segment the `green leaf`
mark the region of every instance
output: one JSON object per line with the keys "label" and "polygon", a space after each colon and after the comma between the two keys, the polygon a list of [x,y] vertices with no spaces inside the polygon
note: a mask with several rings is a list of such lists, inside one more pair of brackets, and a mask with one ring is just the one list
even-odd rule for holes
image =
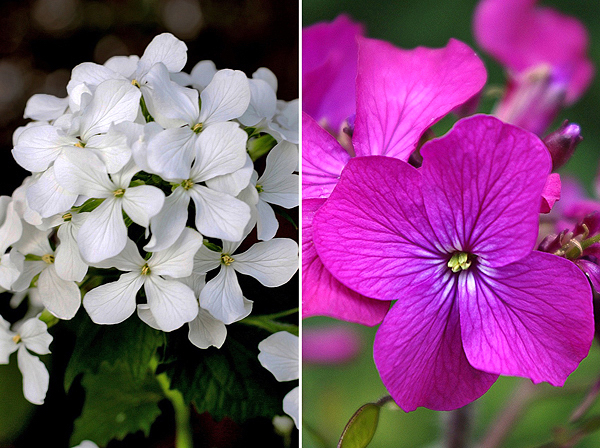
{"label": "green leaf", "polygon": [[93,323],[85,313],[79,313],[77,317],[80,321],[78,327],[78,333],[76,338],[74,351],[69,361],[65,375],[65,390],[69,389],[74,379],[80,374],[86,372],[97,373],[104,360],[109,365],[113,365],[120,361],[128,368],[133,379],[145,378],[146,372],[149,368],[150,362],[159,347],[165,344],[164,333],[153,329],[134,316],[119,325],[98,325]]}
{"label": "green leaf", "polygon": [[374,435],[377,428],[380,409],[380,405],[373,403],[369,403],[360,407],[351,418],[344,429],[337,446],[340,448],[364,448],[368,446]]}
{"label": "green leaf", "polygon": [[247,327],[234,328],[229,326],[227,339],[221,349],[212,348],[201,350],[193,346],[187,340],[187,335],[178,344],[171,335],[167,347],[167,363],[159,366],[159,370],[165,371],[171,380],[171,387],[180,391],[187,403],[193,403],[199,413],[208,412],[217,420],[228,417],[240,423],[254,417],[271,417],[282,414],[282,397],[295,386],[292,382],[278,383],[270,372],[263,368],[258,361],[258,343],[269,334],[262,331]]}
{"label": "green leaf", "polygon": [[162,390],[151,372],[147,369],[143,378],[134,378],[130,368],[123,361],[111,366],[106,363],[102,364],[97,374],[87,374],[81,382],[87,394],[81,415],[75,422],[70,446],[75,446],[85,440],[91,440],[100,446],[104,446],[113,439],[121,440],[128,434],[142,430],[146,438],[149,434],[151,425],[161,413],[158,404],[164,397]]}

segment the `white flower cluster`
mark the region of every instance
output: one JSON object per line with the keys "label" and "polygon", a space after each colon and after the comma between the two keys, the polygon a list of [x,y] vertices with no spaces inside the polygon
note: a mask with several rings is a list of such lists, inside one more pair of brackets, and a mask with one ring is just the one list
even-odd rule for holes
{"label": "white flower cluster", "polygon": [[[14,133],[13,156],[20,165],[32,173],[11,197],[0,197],[0,287],[22,297],[28,294],[33,315],[44,308],[59,319],[72,319],[82,304],[95,324],[117,324],[136,312],[147,325],[169,332],[189,323],[189,340],[198,347],[221,346],[226,338],[226,326],[249,315],[253,303],[244,297],[234,272],[252,276],[268,288],[288,282],[298,268],[298,245],[294,240],[274,238],[279,226],[270,203],[287,209],[298,206],[298,103],[276,100],[277,80],[271,71],[261,67],[250,80],[242,71],[216,69],[211,61],[202,61],[188,74],[181,72],[187,60],[187,46],[169,33],[155,37],[141,56],[113,57],[104,64],[82,63],[73,69],[66,99],[34,94],[26,106],[25,117],[34,120]],[[0,344],[0,362],[8,362],[8,356],[19,344],[41,354],[48,353],[47,343],[28,347],[25,333],[17,338],[2,319],[0,329],[14,344]],[[263,174],[259,178],[249,148],[264,137],[278,143],[269,152]],[[233,253],[256,225],[260,241],[241,254]],[[110,267],[123,272],[116,281],[107,281],[101,274]],[[217,275],[205,284],[206,273],[219,268]],[[19,366],[28,351],[19,347]],[[222,240],[221,246],[206,238]]]}

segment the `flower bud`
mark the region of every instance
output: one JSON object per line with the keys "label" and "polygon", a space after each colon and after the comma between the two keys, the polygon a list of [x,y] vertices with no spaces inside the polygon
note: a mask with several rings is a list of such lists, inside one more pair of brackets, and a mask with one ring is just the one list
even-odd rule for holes
{"label": "flower bud", "polygon": [[584,138],[580,135],[580,126],[574,123],[569,123],[566,119],[559,128],[546,136],[543,140],[549,151],[552,159],[553,167],[553,171],[564,165],[570,158],[573,154],[577,146]]}

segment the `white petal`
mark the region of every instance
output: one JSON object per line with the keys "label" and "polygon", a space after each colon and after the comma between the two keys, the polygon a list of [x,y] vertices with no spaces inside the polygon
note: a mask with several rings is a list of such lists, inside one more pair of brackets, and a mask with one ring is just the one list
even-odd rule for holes
{"label": "white petal", "polygon": [[54,120],[64,114],[68,106],[69,102],[68,98],[59,98],[52,95],[42,94],[34,94],[27,102],[24,114],[24,118],[30,118],[34,120],[47,121]]}
{"label": "white petal", "polygon": [[186,277],[191,275],[194,261],[194,256],[203,243],[202,235],[190,228],[185,228],[176,242],[165,250],[154,252],[148,262],[148,266],[150,267],[152,274],[159,275],[167,275],[174,278]]}
{"label": "white petal", "polygon": [[154,252],[164,250],[173,244],[181,234],[186,225],[188,214],[188,209],[190,198],[189,194],[182,187],[178,187],[165,199],[164,204],[159,213],[150,220],[150,227],[152,232],[152,236],[149,242],[143,249],[148,252]]}
{"label": "white petal", "polygon": [[232,196],[236,196],[247,187],[254,171],[254,165],[250,157],[246,153],[246,160],[244,166],[232,173],[214,177],[214,178],[206,180],[206,185],[211,189],[232,195]]}
{"label": "white petal", "polygon": [[10,324],[0,316],[0,364],[8,364],[10,355],[17,350],[19,346],[14,342],[13,338],[17,333],[10,331]]}
{"label": "white petal", "polygon": [[[299,152],[297,146],[285,141],[278,144],[271,150],[267,156],[265,170],[257,182],[269,193],[280,193],[281,187],[291,176],[293,172],[297,170],[299,159]],[[295,194],[298,198],[298,187],[296,184],[295,190]],[[293,176],[293,177],[298,185],[298,176]],[[298,203],[298,199],[296,199],[296,206]],[[267,202],[277,203],[269,200]]]}
{"label": "white petal", "polygon": [[127,188],[123,197],[123,208],[132,221],[144,227],[148,227],[151,218],[157,214],[161,209],[165,199],[165,195],[159,188],[148,185],[142,185],[137,187]]}
{"label": "white petal", "polygon": [[41,261],[25,261],[23,264],[23,268],[19,277],[13,284],[11,289],[18,292],[23,291],[29,288],[32,280],[37,275],[43,271],[47,267],[46,263],[40,260]]}
{"label": "white petal", "polygon": [[269,241],[261,242],[255,244],[245,252],[234,256],[235,261],[233,265],[236,271],[253,277],[267,287],[275,287],[280,286],[289,281],[298,269],[299,260],[298,253],[298,245],[294,240],[277,238]]}
{"label": "white petal", "polygon": [[278,83],[277,79],[275,75],[272,71],[264,67],[262,67],[253,73],[252,78],[255,79],[260,79],[268,83],[274,92],[277,92],[278,87]]}
{"label": "white petal", "polygon": [[204,287],[206,283],[206,274],[200,274],[192,273],[190,276],[186,277],[179,278],[176,280],[190,287],[193,290],[196,297],[199,297],[201,291]]}
{"label": "white petal", "polygon": [[42,125],[26,128],[20,136],[17,143],[12,151],[13,156],[19,165],[28,170],[34,172],[41,172],[46,170],[62,151],[64,147],[75,145],[76,139],[65,137],[57,127],[49,125]]}
{"label": "white petal", "polygon": [[246,149],[247,135],[236,123],[230,122],[218,123],[205,129],[199,136],[196,142],[195,149],[196,160],[189,176],[196,182],[200,182],[205,181],[214,177],[231,173],[242,168],[246,162],[247,156]]}
{"label": "white petal", "polygon": [[139,90],[128,82],[119,80],[109,80],[101,83],[97,88],[91,102],[85,109],[82,114],[81,127],[81,137],[85,142],[93,135],[107,132],[111,124],[116,124],[125,121],[134,121],[138,113],[139,105],[141,94]]}
{"label": "white petal", "polygon": [[74,282],[61,279],[56,272],[55,265],[50,265],[39,274],[38,287],[43,304],[51,313],[60,319],[68,320],[74,317],[80,307],[81,301],[81,294],[79,289]]}
{"label": "white petal", "polygon": [[195,254],[194,259],[194,265],[193,272],[199,275],[204,274],[216,268],[220,265],[221,253],[212,250],[203,245],[202,245]]}
{"label": "white petal", "polygon": [[81,254],[86,262],[91,263],[96,263],[119,254],[125,247],[127,240],[127,229],[124,222],[122,212],[122,205],[121,201],[115,198],[108,198],[94,210],[90,214],[80,229],[78,235],[78,242]]}
{"label": "white petal", "polygon": [[229,195],[211,190],[200,185],[196,185],[189,190],[196,207],[196,217],[195,221],[196,227],[202,234],[213,237],[233,241],[238,241],[242,239],[245,226],[250,221],[250,207],[243,202]]}
{"label": "white petal", "polygon": [[160,330],[162,331],[155,319],[152,313],[148,304],[137,304],[137,313],[139,318],[145,323],[152,328],[156,330]]}
{"label": "white petal", "polygon": [[195,143],[198,138],[196,134],[188,127],[167,129],[154,136],[149,142],[147,148],[147,162],[153,172],[159,173],[165,180],[174,180],[189,179],[190,168],[195,155]]}
{"label": "white petal", "polygon": [[276,106],[277,98],[275,92],[267,82],[259,79],[249,79],[249,84],[251,92],[251,100],[248,108],[239,119],[240,123],[246,126],[253,126],[259,123],[263,118],[270,119],[272,118],[276,111]]}
{"label": "white petal", "polygon": [[198,119],[199,112],[198,93],[196,90],[183,87],[170,80],[169,73],[165,66],[161,62],[153,66],[144,78],[146,82],[141,88],[148,110],[157,123],[166,128],[178,127],[187,124],[196,124]]}
{"label": "white petal", "polygon": [[3,289],[7,290],[11,289],[11,286],[16,282],[19,277],[21,273],[17,266],[13,263],[12,258],[10,253],[6,253],[1,256],[0,265],[0,285]]}
{"label": "white petal", "polygon": [[138,56],[132,55],[130,56],[114,56],[108,59],[103,65],[107,68],[121,75],[126,78],[128,78],[134,73],[138,66],[138,63],[140,59]]}
{"label": "white petal", "polygon": [[290,416],[294,421],[296,428],[299,428],[299,387],[295,387],[284,397],[283,404],[283,408],[284,412]]}
{"label": "white petal", "polygon": [[208,86],[201,92],[201,102],[202,106],[199,118],[199,122],[207,124],[228,121],[239,117],[247,110],[250,100],[250,90],[248,80],[246,76],[243,72],[226,69],[217,72]]}
{"label": "white petal", "polygon": [[60,241],[55,254],[55,267],[58,275],[65,280],[79,282],[83,280],[88,269],[88,265],[83,260],[80,253],[76,238],[76,234],[78,230],[72,224],[68,222],[59,227],[58,232],[58,237]]}
{"label": "white petal", "polygon": [[206,88],[213,78],[217,71],[216,66],[213,61],[208,60],[204,60],[197,63],[193,68],[190,74],[191,79],[191,83],[193,87],[201,91]]}
{"label": "white petal", "polygon": [[[122,169],[131,158],[132,152],[129,145],[127,136],[117,130],[115,126],[111,126],[106,134],[98,135],[90,137],[85,149],[94,151],[104,163],[109,173],[114,173]],[[133,125],[133,123],[125,122],[122,125],[126,123]]]}
{"label": "white petal", "polygon": [[186,63],[187,59],[187,47],[185,43],[169,33],[164,33],[154,37],[150,43],[146,48],[140,60],[140,65],[148,69],[158,62],[163,63],[170,72],[178,72],[182,70]]}
{"label": "white petal", "polygon": [[212,316],[209,312],[200,308],[198,315],[193,321],[189,322],[189,326],[188,337],[191,343],[199,348],[204,349],[214,346],[220,349],[226,338],[227,332],[225,324]]}
{"label": "white petal", "polygon": [[107,66],[103,66],[95,63],[88,62],[86,63],[82,63],[73,68],[71,78],[67,86],[67,91],[70,97],[76,93],[74,89],[82,84],[84,84],[93,88],[105,81],[113,79],[124,79],[124,78]]}
{"label": "white petal", "polygon": [[57,182],[66,190],[75,194],[96,198],[105,198],[111,196],[116,187],[110,179],[104,164],[96,155],[86,150],[82,151],[71,151],[57,159],[54,165],[54,170]]}
{"label": "white petal", "polygon": [[140,271],[143,266],[146,262],[140,255],[137,246],[131,239],[127,238],[126,246],[118,255],[93,264],[95,267],[104,268],[109,268],[113,267],[123,271]]}
{"label": "white petal", "polygon": [[139,272],[130,272],[120,276],[118,281],[105,284],[95,288],[86,293],[83,299],[83,305],[93,322],[100,324],[117,324],[127,319],[136,310],[136,297],[137,293],[144,283],[144,279]]}
{"label": "white petal", "polygon": [[279,223],[271,206],[262,200],[259,200],[257,207],[258,214],[257,229],[257,237],[259,240],[266,241],[271,240],[275,236],[279,226]]}
{"label": "white petal", "polygon": [[217,319],[228,325],[241,319],[247,315],[246,307],[242,291],[240,287],[234,270],[229,266],[222,266],[220,271],[215,278],[209,281],[201,292],[200,297],[200,306],[208,311]]}
{"label": "white petal", "polygon": [[193,291],[187,286],[174,280],[165,280],[152,274],[147,277],[144,287],[151,311],[159,327],[166,332],[172,331],[193,320],[198,315],[198,302],[195,297]]}
{"label": "white petal", "polygon": [[299,378],[299,337],[285,331],[281,331],[271,335],[259,343],[258,347],[260,352],[258,358],[263,367],[270,371],[279,382],[294,380]]}
{"label": "white petal", "polygon": [[69,192],[58,183],[54,171],[54,165],[47,170],[33,183],[28,188],[26,194],[28,205],[37,212],[44,218],[60,213],[64,213],[70,209],[77,199],[77,194]]}
{"label": "white petal", "polygon": [[4,219],[0,227],[0,253],[4,253],[8,247],[20,239],[23,231],[23,225],[19,216],[15,209],[16,203],[6,196],[1,198],[7,198],[7,202],[4,215]]}
{"label": "white petal", "polygon": [[36,317],[26,320],[19,329],[19,333],[23,342],[27,349],[41,355],[48,354],[50,353],[49,346],[53,339],[53,338],[48,332],[47,325]]}
{"label": "white petal", "polygon": [[49,384],[49,373],[43,362],[33,355],[28,352],[24,345],[19,348],[17,356],[18,360],[18,366],[23,376],[23,392],[26,399],[32,403],[39,405],[43,404]]}
{"label": "white petal", "polygon": [[41,230],[27,223],[23,223],[21,239],[12,246],[24,255],[31,254],[41,256],[53,252],[49,243],[48,238],[51,230]]}

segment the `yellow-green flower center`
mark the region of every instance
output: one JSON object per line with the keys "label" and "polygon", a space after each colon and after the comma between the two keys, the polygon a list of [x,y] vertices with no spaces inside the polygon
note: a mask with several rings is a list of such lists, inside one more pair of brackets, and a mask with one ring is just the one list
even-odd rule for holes
{"label": "yellow-green flower center", "polygon": [[16,334],[16,335],[12,337],[13,342],[16,344],[20,343],[22,340],[21,336],[18,334]]}
{"label": "yellow-green flower center", "polygon": [[79,141],[78,142],[74,144],[74,146],[80,148],[84,148],[85,146],[85,144],[83,142]]}
{"label": "yellow-green flower center", "polygon": [[263,192],[264,190],[263,186],[259,184],[256,184],[256,189],[258,192],[259,193]]}
{"label": "yellow-green flower center", "polygon": [[62,215],[62,218],[65,222],[73,220],[72,219],[72,214],[70,213],[64,213],[66,214]]}
{"label": "yellow-green flower center", "polygon": [[203,130],[203,123],[198,123],[191,127],[192,131],[198,134],[199,133]]}
{"label": "yellow-green flower center", "polygon": [[227,266],[231,265],[235,260],[228,254],[223,254],[221,257],[221,263]]}
{"label": "yellow-green flower center", "polygon": [[194,182],[190,179],[186,180],[184,180],[181,184],[181,185],[184,190],[188,190],[194,186]]}
{"label": "yellow-green flower center", "polygon": [[141,274],[144,275],[148,275],[152,272],[151,271],[147,263],[142,267]]}
{"label": "yellow-green flower center", "polygon": [[43,261],[48,264],[53,264],[55,260],[55,259],[54,255],[50,254],[46,254],[41,257],[42,261]]}
{"label": "yellow-green flower center", "polygon": [[139,82],[135,79],[134,78],[131,82],[132,85],[138,88],[140,88],[140,86]]}
{"label": "yellow-green flower center", "polygon": [[455,252],[450,259],[447,264],[447,265],[452,271],[456,273],[461,271],[466,270],[471,266],[472,262],[472,257],[470,254],[463,252]]}
{"label": "yellow-green flower center", "polygon": [[120,198],[124,196],[125,190],[126,189],[120,188],[116,190],[113,193],[115,197]]}

